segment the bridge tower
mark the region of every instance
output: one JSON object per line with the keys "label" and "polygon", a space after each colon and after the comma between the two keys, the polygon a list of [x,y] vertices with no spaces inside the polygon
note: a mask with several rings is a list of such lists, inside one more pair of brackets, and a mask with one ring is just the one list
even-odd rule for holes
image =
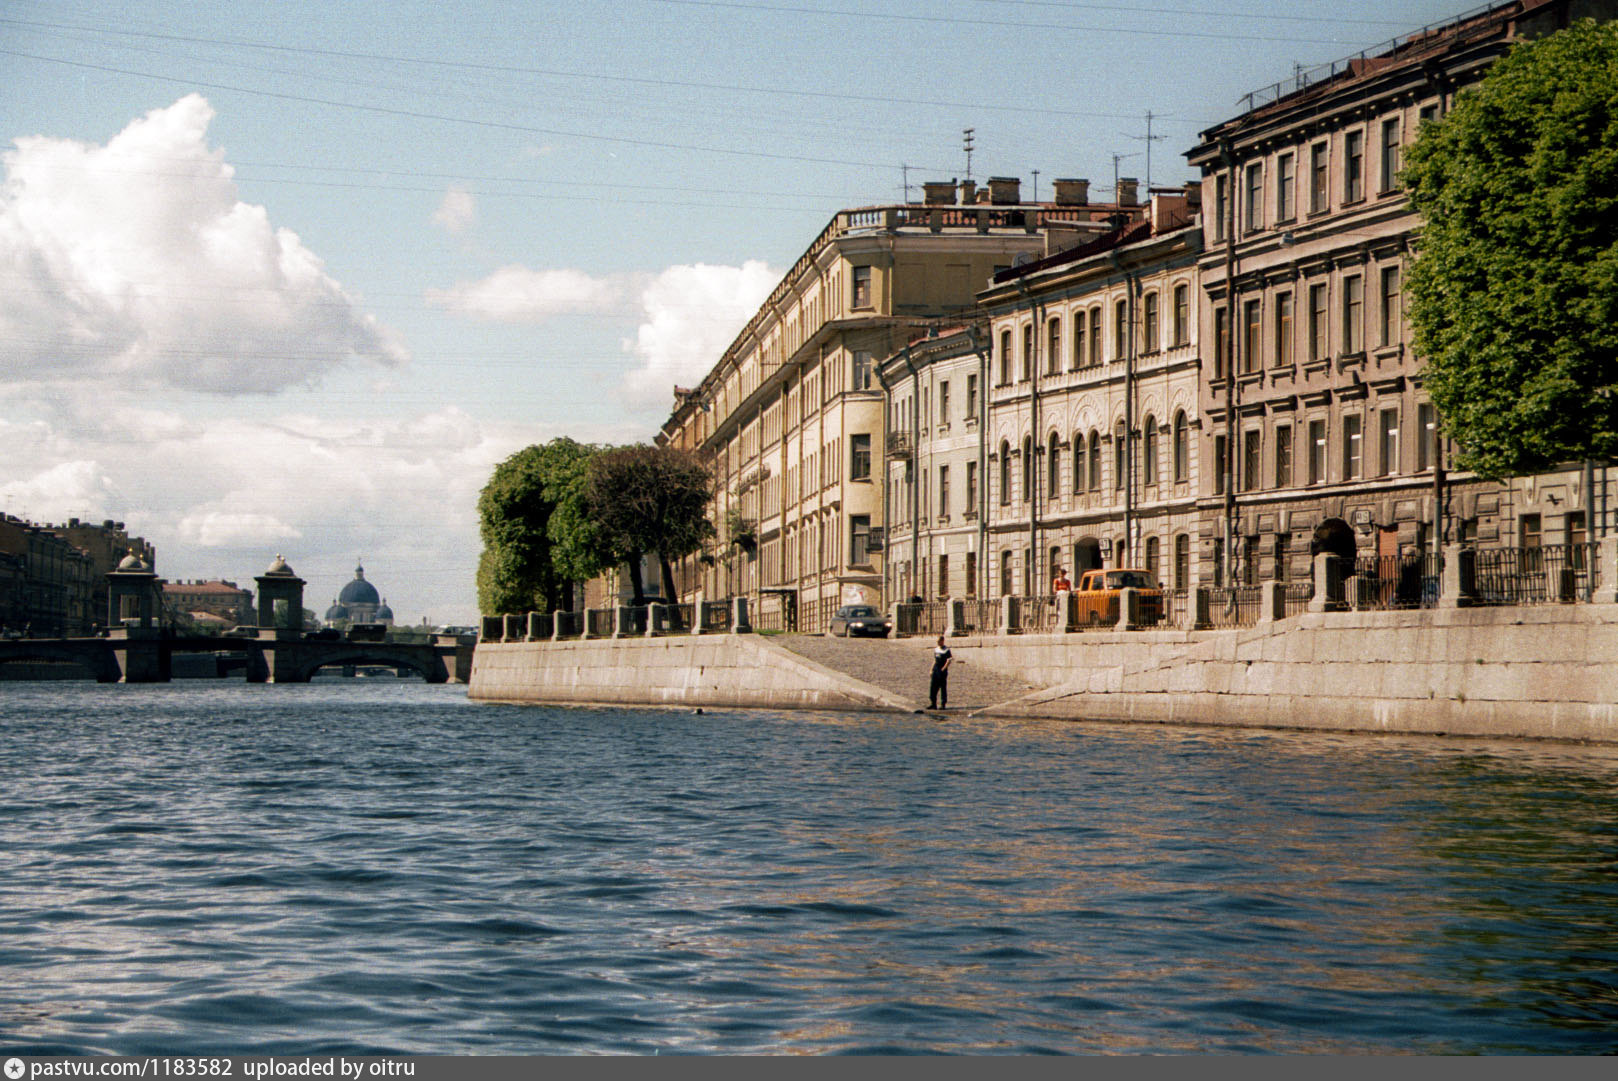
{"label": "bridge tower", "polygon": [[107,576],[109,590],[108,637],[120,675],[120,681],[129,683],[166,682],[169,677],[168,653],[163,647],[160,621],[162,580],[132,549]]}
{"label": "bridge tower", "polygon": [[260,637],[296,639],[303,637],[303,588],[306,582],[298,577],[282,556],[278,555],[263,575],[257,576],[258,596],[257,622]]}

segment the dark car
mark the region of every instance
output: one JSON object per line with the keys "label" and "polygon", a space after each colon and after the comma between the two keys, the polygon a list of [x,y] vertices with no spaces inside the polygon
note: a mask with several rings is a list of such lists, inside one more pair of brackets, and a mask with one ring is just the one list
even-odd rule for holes
{"label": "dark car", "polygon": [[865,605],[851,605],[839,608],[829,624],[828,633],[845,637],[856,636],[887,637],[893,625],[876,607]]}

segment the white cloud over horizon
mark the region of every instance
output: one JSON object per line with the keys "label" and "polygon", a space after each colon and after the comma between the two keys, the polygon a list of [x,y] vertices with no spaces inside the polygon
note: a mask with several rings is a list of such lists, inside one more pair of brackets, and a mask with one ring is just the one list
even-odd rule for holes
{"label": "white cloud over horizon", "polygon": [[560,315],[603,313],[624,307],[629,286],[625,275],[593,276],[581,270],[566,268],[536,270],[514,264],[502,267],[479,280],[459,283],[449,288],[428,290],[426,297],[429,304],[469,318],[498,323],[535,324]]}
{"label": "white cloud over horizon", "polygon": [[207,133],[215,112],[203,96],[191,94],[133,121],[104,145],[39,135],[20,137],[2,157],[6,178],[0,190],[0,383],[113,382],[125,387],[172,387],[223,395],[272,393],[288,387],[312,385],[337,366],[357,361],[388,367],[406,362],[409,354],[392,332],[363,310],[292,230],[274,227],[265,208],[242,202],[224,151],[208,146]]}
{"label": "white cloud over horizon", "polygon": [[477,224],[478,216],[475,196],[464,185],[452,184],[447,188],[439,206],[431,217],[433,223],[453,235],[463,235]]}

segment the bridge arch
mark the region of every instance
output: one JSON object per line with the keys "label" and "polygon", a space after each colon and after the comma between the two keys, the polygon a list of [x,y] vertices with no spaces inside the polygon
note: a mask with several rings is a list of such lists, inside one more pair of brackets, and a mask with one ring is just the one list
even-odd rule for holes
{"label": "bridge arch", "polygon": [[276,682],[297,683],[308,682],[318,670],[329,667],[362,666],[384,667],[411,671],[429,683],[448,682],[449,670],[441,656],[430,646],[391,646],[380,644],[345,643],[343,647],[334,648],[330,643],[319,649],[277,652],[272,679]]}

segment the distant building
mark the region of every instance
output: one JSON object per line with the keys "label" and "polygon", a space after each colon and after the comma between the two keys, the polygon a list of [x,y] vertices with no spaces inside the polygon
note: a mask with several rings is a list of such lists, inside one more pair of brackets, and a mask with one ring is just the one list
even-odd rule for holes
{"label": "distant building", "polygon": [[394,614],[373,584],[365,579],[363,565],[356,565],[355,578],[345,585],[326,612],[323,621],[327,627],[344,628],[357,623],[380,623],[390,626],[394,624]]}
{"label": "distant building", "polygon": [[108,608],[108,588],[106,575],[115,569],[123,558],[132,553],[149,566],[156,566],[156,548],[143,538],[129,536],[124,523],[108,519],[96,524],[81,521],[77,518],[70,518],[66,525],[53,525],[45,527],[87,555],[90,562],[90,587],[89,610],[92,622],[101,623],[106,620]]}
{"label": "distant building", "polygon": [[230,581],[216,579],[165,583],[163,590],[165,609],[190,617],[195,622],[227,629],[243,625],[253,625],[256,621],[252,592]]}
{"label": "distant building", "polygon": [[92,558],[48,528],[8,516],[0,516],[0,629],[42,636],[85,635],[105,613],[92,609]]}

